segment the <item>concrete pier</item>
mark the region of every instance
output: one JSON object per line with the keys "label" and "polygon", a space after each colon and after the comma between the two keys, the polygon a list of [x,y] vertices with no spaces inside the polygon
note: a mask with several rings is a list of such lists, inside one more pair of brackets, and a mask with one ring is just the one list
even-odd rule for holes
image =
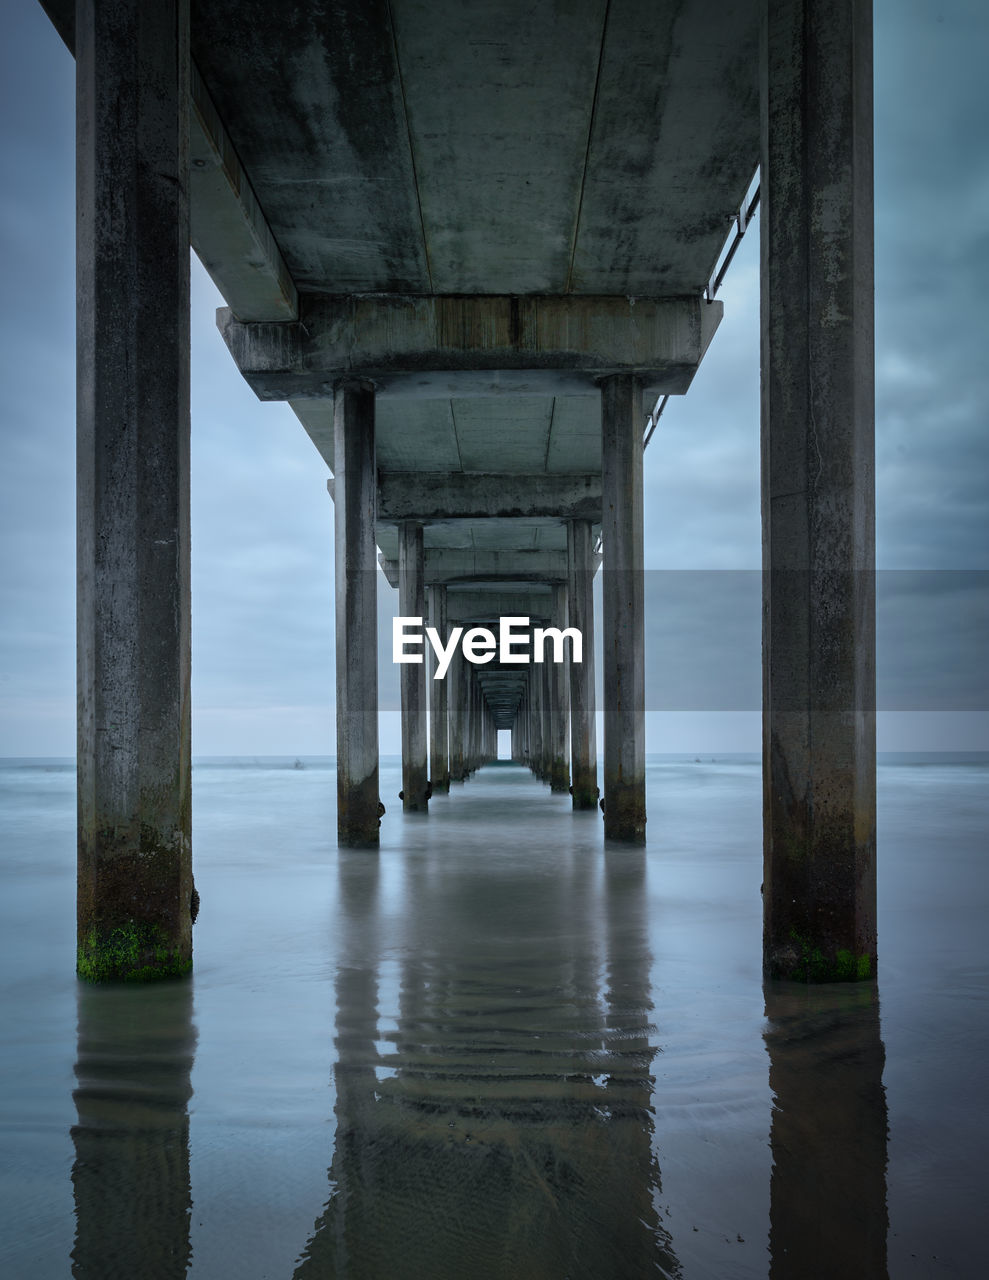
{"label": "concrete pier", "polygon": [[377,846],[379,839],[379,800],[377,653],[377,594],[375,544],[375,391],[370,383],[350,379],[339,383],[334,393],[335,473],[336,683],[338,842],[347,846]]}
{"label": "concrete pier", "polygon": [[865,0],[775,0],[770,6],[763,76],[762,369],[764,604],[764,961],[767,975],[814,981],[869,978],[876,973],[876,913],[872,68],[871,5]]}
{"label": "concrete pier", "polygon": [[569,662],[571,768],[573,808],[579,810],[596,808],[599,794],[597,780],[596,741],[592,532],[590,520],[568,521],[568,625],[578,630],[583,636],[582,663]]}
{"label": "concrete pier", "polygon": [[76,13],[77,91],[77,418],[78,824],[77,971],[85,979],[147,980],[186,973],[192,965],[193,888],[190,831],[189,358],[188,7],[180,0],[149,6],[137,0],[81,0]]}
{"label": "concrete pier", "polygon": [[[449,793],[450,777],[448,722],[448,687],[446,679],[436,680],[437,659],[434,651],[430,648],[429,679],[429,755],[430,777],[433,795]],[[429,607],[430,623],[443,638],[447,633],[446,587],[440,583],[429,588]]]}
{"label": "concrete pier", "polygon": [[643,570],[643,501],[641,389],[636,377],[617,375],[601,380],[602,459],[603,489],[602,535],[604,554],[603,588],[604,742],[604,825],[606,838],[637,843],[645,841],[644,587]]}
{"label": "concrete pier", "polygon": [[[425,660],[420,663],[407,663],[400,666],[403,811],[408,812],[426,812],[428,808],[426,667]],[[425,618],[424,554],[423,527],[419,522],[405,521],[399,527],[399,608],[401,616]]]}
{"label": "concrete pier", "polygon": [[[714,40],[705,0],[662,6],[575,6],[561,45],[556,15],[534,17],[524,42],[474,39],[475,20],[500,31],[515,17],[497,0],[449,28],[454,5],[397,12],[339,0],[333,21],[355,39],[326,43],[321,6],[303,4],[290,24],[273,10],[231,27],[228,3],[180,0],[43,0],[78,59],[79,463],[79,970],[85,977],[152,976],[189,969],[194,896],[189,843],[188,249],[190,241],[225,298],[216,323],[242,375],[260,399],[288,402],[335,479],[338,834],[342,845],[376,846],[379,830],[376,551],[411,616],[423,615],[423,588],[434,588],[435,622],[487,626],[500,615],[546,620],[565,582],[570,622],[585,634],[582,666],[474,667],[457,654],[445,681],[430,681],[432,784],[440,793],[495,754],[498,728],[514,724],[513,752],[556,791],[565,789],[569,739],[575,809],[596,802],[592,547],[600,530],[604,553],[604,828],[607,838],[637,844],[646,839],[642,426],[657,397],[686,394],[721,320],[716,284],[735,250],[725,241],[761,163],[764,600],[765,963],[769,975],[817,979],[873,977],[876,969],[871,21],[868,0],[746,0],[720,8]],[[402,670],[404,805],[426,808],[426,668]],[[450,79],[448,59],[470,48],[469,86]],[[635,61],[642,85],[629,96],[626,69]],[[532,130],[553,103],[554,129]]]}

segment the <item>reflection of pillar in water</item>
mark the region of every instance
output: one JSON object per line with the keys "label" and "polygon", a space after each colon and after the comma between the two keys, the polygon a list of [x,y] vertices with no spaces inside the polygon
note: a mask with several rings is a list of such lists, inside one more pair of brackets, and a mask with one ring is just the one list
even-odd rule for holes
{"label": "reflection of pillar in water", "polygon": [[[393,1052],[376,1053],[377,1017],[370,950],[378,931],[369,915],[360,941],[369,988],[362,998],[352,960],[338,971],[338,1134],[331,1172],[333,1192],[296,1272],[296,1278],[429,1276],[431,1280],[616,1279],[648,1274],[680,1275],[654,1206],[660,1183],[652,1146],[649,963],[642,906],[642,874],[615,869],[608,877],[607,921],[601,921],[596,859],[575,855],[552,866],[494,866],[486,856],[447,858],[433,850],[407,863],[401,982]],[[604,967],[609,974],[606,994],[598,988]]]}
{"label": "reflection of pillar in water", "polygon": [[178,981],[152,987],[80,987],[78,995],[78,1051],[74,1097],[79,1122],[72,1129],[75,1157],[72,1173],[76,1222],[71,1275],[89,1280],[165,1280],[184,1277],[190,1260],[189,1217],[191,1210],[188,1101],[196,1035],[192,1020],[192,988],[190,982]]}
{"label": "reflection of pillar in water", "polygon": [[374,1157],[367,1149],[367,1136],[374,1126],[373,1113],[377,1103],[377,1076],[378,976],[380,959],[379,918],[379,862],[377,857],[341,851],[338,867],[340,927],[340,952],[335,981],[337,1007],[335,1048],[336,1126],[334,1153],[329,1171],[330,1197],[313,1230],[294,1273],[295,1280],[329,1280],[333,1276],[354,1277],[376,1274],[364,1265],[368,1247],[362,1234],[372,1220],[374,1181],[365,1175],[365,1165]]}
{"label": "reflection of pillar in water", "polygon": [[817,987],[767,982],[765,987],[767,1020],[766,1043],[770,1058],[769,1082],[774,1096],[771,1142],[773,1156],[770,1247],[772,1280],[883,1280],[887,1276],[886,1237],[888,1223],[886,1202],[887,1110],[883,1084],[884,1048],[880,1035],[878,996],[873,985],[830,984]]}
{"label": "reflection of pillar in water", "polygon": [[616,1169],[625,1169],[625,1177],[612,1178],[607,1188],[613,1203],[601,1206],[625,1226],[615,1246],[625,1248],[625,1269],[620,1274],[630,1276],[657,1274],[672,1277],[682,1274],[668,1234],[655,1208],[661,1185],[657,1158],[653,1148],[652,1065],[656,1053],[648,939],[646,913],[647,894],[645,853],[641,850],[625,849],[605,854],[606,969],[606,1027],[604,1044],[615,1064],[609,1070],[606,1093],[613,1164]]}

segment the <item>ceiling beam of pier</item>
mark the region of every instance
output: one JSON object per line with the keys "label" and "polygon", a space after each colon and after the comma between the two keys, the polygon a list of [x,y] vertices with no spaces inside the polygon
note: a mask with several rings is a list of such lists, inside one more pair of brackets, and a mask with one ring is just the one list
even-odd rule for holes
{"label": "ceiling beam of pier", "polygon": [[626,372],[639,377],[647,402],[661,394],[685,394],[721,319],[722,305],[699,297],[390,295],[300,296],[298,322],[240,322],[229,308],[217,311],[217,325],[242,375],[261,400],[330,396],[340,379],[353,376],[374,381],[377,396],[442,399],[456,396],[596,394],[598,378]]}
{"label": "ceiling beam of pier", "polygon": [[413,520],[424,522],[478,518],[585,519],[600,524],[602,487],[600,474],[569,475],[533,474],[513,474],[507,483],[505,473],[443,473],[410,471],[379,473],[377,496],[377,519],[379,524]]}

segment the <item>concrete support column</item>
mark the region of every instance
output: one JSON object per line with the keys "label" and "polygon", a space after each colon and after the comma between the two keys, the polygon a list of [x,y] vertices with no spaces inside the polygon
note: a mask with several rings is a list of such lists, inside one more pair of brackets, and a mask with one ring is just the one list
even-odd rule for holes
{"label": "concrete support column", "polygon": [[379,797],[375,516],[376,493],[375,456],[375,393],[371,383],[345,380],[334,391],[336,658],[336,687],[338,843],[350,846],[377,846],[379,839]]}
{"label": "concrete support column", "polygon": [[540,691],[540,742],[539,777],[548,784],[551,776],[552,725],[551,686],[547,664],[540,664],[536,668]]}
{"label": "concrete support column", "polygon": [[[433,794],[448,794],[450,785],[450,770],[448,724],[448,686],[446,678],[438,680],[434,678],[438,663],[434,650],[430,647],[429,684],[430,694],[430,778]],[[447,630],[447,602],[445,585],[438,584],[429,588],[431,624],[445,642]]]}
{"label": "concrete support column", "polygon": [[535,665],[528,667],[530,682],[530,734],[531,738],[530,769],[538,779],[542,777],[542,678],[541,669]]}
{"label": "concrete support column", "polygon": [[477,769],[477,695],[476,674],[472,664],[468,664],[466,668],[467,676],[467,723],[466,746],[466,765],[468,774],[472,774]]}
{"label": "concrete support column", "polygon": [[[424,662],[400,665],[400,686],[402,753],[402,799],[404,812],[426,812],[428,808],[426,667]],[[423,526],[418,522],[406,521],[399,525],[399,607],[401,616],[425,617],[425,571]]]}
{"label": "concrete support column", "polygon": [[483,698],[476,670],[472,668],[472,768],[476,771],[483,762]]}
{"label": "concrete support column", "polygon": [[876,976],[873,227],[872,124],[872,8],[870,0],[768,0],[766,10],[762,72],[762,475],[764,622],[764,960],[767,976],[819,981]]}
{"label": "concrete support column", "polygon": [[472,754],[473,712],[473,667],[461,656],[461,683],[463,706],[463,770],[465,782],[473,771]]}
{"label": "concrete support column", "polygon": [[190,825],[189,297],[188,129],[189,45],[187,0],[164,0],[152,6],[136,0],[80,0],[76,10],[77,178],[77,480],[78,824],[77,971],[84,979],[152,979],[184,973],[191,969],[193,900]]}
{"label": "concrete support column", "polygon": [[[567,793],[570,787],[569,742],[569,690],[568,661],[562,662],[548,662],[548,672],[550,687],[551,727],[549,768],[551,791]],[[567,587],[559,583],[553,588],[552,626],[562,630],[567,624]]]}
{"label": "concrete support column", "polygon": [[574,809],[596,809],[599,794],[597,781],[596,744],[592,530],[590,521],[568,521],[568,625],[578,630],[583,638],[582,663],[569,663],[572,795]]}
{"label": "concrete support column", "polygon": [[645,837],[644,585],[643,566],[643,494],[642,449],[643,419],[640,385],[634,376],[618,375],[602,379],[602,534],[604,554],[603,593],[604,685],[604,829],[607,838],[643,844]]}
{"label": "concrete support column", "polygon": [[450,782],[463,783],[466,773],[465,750],[467,676],[466,665],[462,650],[458,648],[453,655],[446,677],[449,686],[448,700],[449,758]]}

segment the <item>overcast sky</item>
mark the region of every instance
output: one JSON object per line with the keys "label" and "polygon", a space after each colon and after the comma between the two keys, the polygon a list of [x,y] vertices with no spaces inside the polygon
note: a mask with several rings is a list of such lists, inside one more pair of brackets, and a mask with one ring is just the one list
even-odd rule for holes
{"label": "overcast sky", "polygon": [[[989,630],[989,362],[986,351],[989,238],[989,93],[984,67],[989,44],[989,6],[982,0],[879,0],[876,6],[877,518],[880,583],[880,674],[881,748],[989,749],[984,651]],[[0,417],[0,755],[74,754],[74,65],[36,0],[5,0],[0,59],[0,368],[3,390]],[[330,754],[333,750],[332,506],[325,490],[326,467],[287,406],[258,403],[240,378],[215,330],[213,312],[222,301],[195,260],[192,277],[193,391],[193,745],[195,754]],[[759,661],[758,232],[753,226],[722,290],[726,317],[688,396],[672,400],[646,454],[646,549],[649,573],[649,706],[650,750],[758,750]],[[381,667],[383,705],[394,704],[398,680],[388,662]],[[398,750],[393,712],[383,724],[382,751]],[[382,614],[397,613],[397,598],[383,582]]]}

